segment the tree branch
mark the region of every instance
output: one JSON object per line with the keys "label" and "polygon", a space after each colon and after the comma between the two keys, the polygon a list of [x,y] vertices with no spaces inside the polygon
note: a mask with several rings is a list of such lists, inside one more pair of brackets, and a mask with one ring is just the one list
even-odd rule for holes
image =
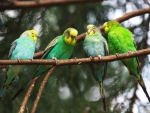
{"label": "tree branch", "polygon": [[1,66],[4,65],[25,65],[23,64],[30,65],[37,65],[35,64],[42,65],[46,65],[44,64],[50,65],[58,65],[56,66],[65,65],[73,65],[86,64],[92,62],[92,63],[95,62],[109,62],[117,60],[119,60],[127,58],[135,57],[139,56],[146,55],[150,54],[150,48],[146,49],[144,49],[136,51],[137,52],[126,53],[122,54],[116,55],[105,56],[100,59],[98,57],[94,57],[92,60],[89,58],[82,58],[78,59],[74,58],[75,59],[62,60],[58,60],[57,64],[56,64],[55,60],[53,60],[47,59],[49,60],[42,59],[26,60],[19,60],[21,61],[15,60],[0,60],[0,64]]}
{"label": "tree branch", "polygon": [[44,52],[45,51],[41,51],[34,54],[34,59],[40,58]]}
{"label": "tree branch", "polygon": [[48,72],[45,77],[43,81],[44,82],[42,82],[40,87],[35,101],[34,100],[34,105],[33,105],[31,113],[35,113],[38,103],[40,98],[45,85],[47,81],[50,76],[54,71],[57,67],[58,66],[53,66]]}
{"label": "tree branch", "polygon": [[[119,22],[122,22],[127,20],[133,17],[142,15],[148,13],[150,13],[150,7],[146,7],[148,8],[145,8],[134,11],[127,13],[120,17],[116,19],[115,20]],[[83,41],[86,35],[86,33],[83,33],[77,36],[77,42]],[[41,57],[42,53],[43,55],[43,51],[39,52],[35,53],[34,59],[35,58],[37,58]],[[102,32],[104,30],[103,27],[104,26],[99,26],[99,28]]]}
{"label": "tree branch", "polygon": [[25,110],[28,99],[29,98],[31,94],[35,84],[39,77],[39,76],[35,78],[32,82],[24,98],[19,111],[18,113],[24,113],[24,109]]}
{"label": "tree branch", "polygon": [[43,1],[20,1],[10,2],[4,3],[0,3],[0,8],[1,10],[12,9],[17,9],[32,8],[38,7],[45,6],[43,7],[47,6],[62,5],[71,4],[80,3],[95,2],[99,2],[104,0],[45,0]]}
{"label": "tree branch", "polygon": [[[116,19],[115,20],[121,23],[122,22],[136,16],[138,16],[148,13],[150,13],[150,7],[146,7],[148,8],[145,8],[137,10],[127,13],[120,17]],[[77,40],[78,42],[84,40],[84,37],[87,35],[84,33],[82,34],[77,36]],[[103,26],[99,26],[99,28],[102,32],[104,30]]]}

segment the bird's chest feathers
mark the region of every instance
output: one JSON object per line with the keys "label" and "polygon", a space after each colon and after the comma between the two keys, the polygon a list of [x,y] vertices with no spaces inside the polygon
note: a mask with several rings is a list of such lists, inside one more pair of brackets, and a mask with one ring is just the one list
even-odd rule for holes
{"label": "bird's chest feathers", "polygon": [[123,50],[122,48],[126,42],[127,41],[121,41],[124,40],[124,36],[120,35],[119,31],[114,31],[116,32],[110,32],[108,35],[108,45],[111,52],[116,53],[116,52],[119,53]]}
{"label": "bird's chest feathers", "polygon": [[59,42],[55,48],[51,51],[51,57],[56,57],[58,59],[67,59],[71,56],[74,46],[69,44],[67,44],[63,42]]}
{"label": "bird's chest feathers", "polygon": [[103,41],[102,40],[98,38],[93,38],[92,41],[90,37],[90,39],[88,38],[87,38],[84,43],[84,49],[86,52],[88,56],[92,56],[90,55],[95,56],[100,55],[104,56],[104,48]]}
{"label": "bird's chest feathers", "polygon": [[85,45],[87,46],[91,46],[95,48],[98,46],[99,46],[103,43],[102,39],[95,37],[90,37],[92,38],[89,37],[85,39]]}
{"label": "bird's chest feathers", "polygon": [[32,41],[28,40],[24,40],[22,44],[22,42],[20,43],[19,41],[13,53],[14,60],[15,59],[28,59],[33,58],[33,57],[35,50],[35,43]]}

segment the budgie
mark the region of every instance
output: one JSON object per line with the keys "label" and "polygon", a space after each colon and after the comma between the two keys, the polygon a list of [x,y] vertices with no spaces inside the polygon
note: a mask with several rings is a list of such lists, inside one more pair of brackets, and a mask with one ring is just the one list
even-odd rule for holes
{"label": "budgie", "polygon": [[[33,59],[34,54],[37,41],[37,39],[38,33],[34,30],[28,30],[24,32],[23,32],[19,38],[14,41],[11,45],[11,46],[8,57],[11,60],[20,60]],[[21,72],[24,68],[24,66],[20,65],[10,65],[7,67],[6,76],[6,77],[3,84],[3,88],[1,92],[0,93],[0,97],[2,97],[3,96],[5,92],[9,87],[18,75],[20,71]]]}
{"label": "budgie", "polygon": [[[83,43],[83,49],[86,55],[86,57],[91,57],[89,58],[97,57],[97,55],[100,59],[102,55],[103,56],[107,56],[109,52],[107,43],[105,39],[101,34],[100,29],[93,25],[88,25],[87,27],[87,31],[86,36]],[[105,112],[106,110],[106,105],[104,92],[103,85],[103,81],[106,75],[107,67],[107,62],[102,62],[98,63],[90,63],[89,65],[93,75],[96,81],[98,82],[101,96],[103,100],[103,108]]]}
{"label": "budgie", "polygon": [[[50,42],[46,48],[42,56],[42,59],[54,59],[56,62],[57,64],[57,59],[69,59],[72,53],[77,40],[76,39],[77,34],[78,36],[78,31],[76,29],[72,28],[69,28],[64,31],[63,35],[57,37]],[[15,95],[12,99],[12,100],[16,98],[32,81],[34,78],[38,76],[42,73],[48,70],[53,66],[51,65],[39,65],[36,70],[32,78],[24,84],[21,88]]]}
{"label": "budgie", "polygon": [[[123,27],[122,26],[121,24],[116,21],[107,21],[109,22],[105,22],[103,25],[105,33],[108,35],[108,43],[109,49],[112,53],[117,55],[117,57],[119,53],[128,53],[133,52],[137,50],[136,47],[136,46],[132,33],[127,29]],[[129,58],[121,60],[121,61],[127,68],[131,76],[132,74],[136,79],[142,88],[147,97],[150,103],[150,98],[148,93],[146,89],[146,87],[141,74],[139,69],[139,65],[138,58],[136,57],[132,57],[134,58]]]}

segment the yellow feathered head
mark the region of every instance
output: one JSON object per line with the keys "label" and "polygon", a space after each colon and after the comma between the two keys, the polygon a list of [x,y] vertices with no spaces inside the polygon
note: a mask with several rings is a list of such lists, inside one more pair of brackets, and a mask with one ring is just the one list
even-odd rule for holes
{"label": "yellow feathered head", "polygon": [[37,38],[38,34],[35,30],[28,30],[24,32],[19,36],[21,37],[25,36],[29,36],[34,42],[35,40],[35,44],[37,42]]}
{"label": "yellow feathered head", "polygon": [[94,25],[91,24],[87,26],[87,30],[86,35],[94,35],[96,33],[101,33],[99,28]]}
{"label": "yellow feathered head", "polygon": [[69,28],[65,30],[63,34],[65,42],[72,45],[75,45],[77,40],[76,41],[77,34],[78,36],[78,31],[76,29],[72,28]]}
{"label": "yellow feathered head", "polygon": [[103,25],[105,33],[109,33],[108,32],[110,28],[116,26],[114,27],[120,26],[122,25],[118,22],[114,20],[106,22],[103,24]]}

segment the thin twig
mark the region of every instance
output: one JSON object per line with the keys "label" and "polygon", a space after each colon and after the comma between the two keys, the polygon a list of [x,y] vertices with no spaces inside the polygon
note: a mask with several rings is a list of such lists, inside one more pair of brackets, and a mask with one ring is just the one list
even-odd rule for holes
{"label": "thin twig", "polygon": [[39,2],[35,1],[18,1],[11,3],[13,2],[0,3],[0,8],[1,10],[10,9],[20,9],[38,7],[45,6],[43,7],[47,6],[62,5],[70,4],[81,3],[94,2],[98,2],[102,1],[101,2],[104,0],[44,0],[42,1],[37,1]]}
{"label": "thin twig", "polygon": [[43,81],[44,82],[42,82],[40,87],[35,101],[34,100],[34,105],[33,105],[31,113],[35,113],[35,112],[37,108],[38,103],[40,98],[45,85],[47,81],[50,76],[54,71],[57,67],[58,66],[53,66],[48,72],[45,77]]}
{"label": "thin twig", "polygon": [[150,4],[148,0],[143,0],[144,2],[150,6]]}
{"label": "thin twig", "polygon": [[45,51],[41,51],[34,54],[34,59],[40,58],[44,52]]}
{"label": "thin twig", "polygon": [[90,107],[86,107],[83,111],[83,113],[88,113],[90,109]]}
{"label": "thin twig", "polygon": [[131,100],[129,106],[129,113],[133,113],[133,110],[132,112],[134,104],[137,98],[136,92],[138,88],[138,82],[136,82],[135,85],[132,97],[130,100]]}
{"label": "thin twig", "polygon": [[36,82],[39,77],[39,76],[35,78],[31,84],[24,98],[19,111],[18,113],[24,113],[24,111],[26,107],[27,102],[31,94],[33,89]]}
{"label": "thin twig", "polygon": [[29,110],[27,106],[26,107],[26,113],[29,113]]}

